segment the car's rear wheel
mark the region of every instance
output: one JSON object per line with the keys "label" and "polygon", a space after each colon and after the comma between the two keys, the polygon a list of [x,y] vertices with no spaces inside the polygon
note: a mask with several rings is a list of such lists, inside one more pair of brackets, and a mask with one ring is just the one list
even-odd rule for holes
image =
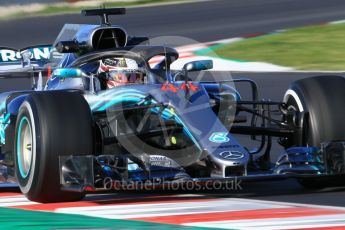
{"label": "car's rear wheel", "polygon": [[92,154],[92,119],[90,110],[87,103],[81,94],[74,92],[53,91],[51,92],[42,92],[34,93],[28,96],[21,106],[17,118],[14,140],[15,173],[20,189],[27,198],[33,201],[42,202],[54,202],[79,200],[84,197],[84,193],[75,193],[62,191],[60,183],[59,156],[68,155],[88,155]]}
{"label": "car's rear wheel", "polygon": [[[315,146],[320,147],[321,143],[330,141],[345,140],[345,78],[338,76],[318,76],[303,79],[293,82],[290,86],[284,97],[284,101],[290,110],[294,110],[298,112],[304,112],[305,118],[300,142],[304,146]],[[305,187],[310,188],[319,188],[339,184],[345,184],[345,182],[339,181],[339,183],[330,182],[328,179],[324,179],[320,180],[316,178],[305,178],[298,181]],[[334,165],[345,164],[345,162],[338,162],[340,158],[333,155],[331,159]]]}

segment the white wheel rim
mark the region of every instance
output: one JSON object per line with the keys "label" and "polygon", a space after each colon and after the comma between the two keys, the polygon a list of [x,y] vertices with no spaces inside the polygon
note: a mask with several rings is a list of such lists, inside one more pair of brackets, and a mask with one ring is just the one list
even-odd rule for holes
{"label": "white wheel rim", "polygon": [[293,90],[292,89],[288,89],[284,96],[283,102],[284,101],[286,103],[288,101],[289,97],[292,97],[295,101],[297,105],[298,108],[295,108],[299,110],[299,112],[303,112],[304,110],[302,102],[299,97],[297,93]]}
{"label": "white wheel rim", "polygon": [[31,168],[33,152],[33,139],[31,127],[29,121],[27,117],[23,117],[20,122],[18,130],[17,143],[18,166],[18,168],[22,178],[26,178],[28,175]]}

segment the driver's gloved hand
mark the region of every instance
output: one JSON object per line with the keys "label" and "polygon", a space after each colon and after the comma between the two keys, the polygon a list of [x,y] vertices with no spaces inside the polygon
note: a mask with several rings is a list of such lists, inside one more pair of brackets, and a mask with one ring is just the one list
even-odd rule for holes
{"label": "driver's gloved hand", "polygon": [[102,90],[106,89],[107,87],[106,81],[107,82],[109,78],[109,75],[108,77],[109,73],[103,72],[102,72],[98,74],[97,77],[99,80],[101,87]]}
{"label": "driver's gloved hand", "polygon": [[110,76],[108,72],[102,72],[98,74],[97,77],[101,80],[109,80]]}

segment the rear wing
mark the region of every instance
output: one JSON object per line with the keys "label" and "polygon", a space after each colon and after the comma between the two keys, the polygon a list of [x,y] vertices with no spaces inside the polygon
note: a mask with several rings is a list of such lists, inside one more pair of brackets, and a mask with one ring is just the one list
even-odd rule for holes
{"label": "rear wing", "polygon": [[7,70],[14,69],[19,67],[36,66],[41,67],[50,62],[51,51],[53,50],[52,45],[39,45],[35,46],[32,46],[17,50],[17,49],[6,47],[0,47],[0,70]]}
{"label": "rear wing", "polygon": [[38,45],[24,48],[19,50],[13,48],[5,47],[0,47],[0,79],[7,79],[30,78],[32,83],[31,89],[35,90],[43,90],[43,77],[49,76],[51,71],[51,67],[53,67],[59,62],[59,58],[57,58],[55,50],[51,45]]}

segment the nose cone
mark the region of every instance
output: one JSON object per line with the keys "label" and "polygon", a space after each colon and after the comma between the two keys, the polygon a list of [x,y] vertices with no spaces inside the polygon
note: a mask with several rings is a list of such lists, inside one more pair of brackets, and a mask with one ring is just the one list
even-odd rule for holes
{"label": "nose cone", "polygon": [[214,166],[212,173],[215,176],[225,177],[233,175],[244,175],[246,172],[246,168],[249,158],[249,154],[247,150],[242,147],[218,118],[218,117],[213,110],[210,103],[210,98],[206,90],[200,84],[196,84],[198,90],[188,94],[184,91],[175,93],[171,92],[164,94],[176,111],[176,113],[189,131],[199,147],[205,154],[201,154],[200,157],[204,157],[206,155],[207,160],[211,162]]}

